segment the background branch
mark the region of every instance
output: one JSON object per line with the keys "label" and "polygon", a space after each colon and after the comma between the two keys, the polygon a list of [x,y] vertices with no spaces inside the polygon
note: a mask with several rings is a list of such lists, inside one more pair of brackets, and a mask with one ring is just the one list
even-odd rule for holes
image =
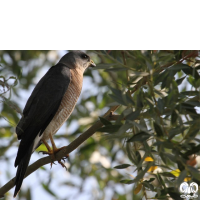
{"label": "background branch", "polygon": [[[39,168],[44,165],[49,164],[53,161],[61,160],[61,159],[66,157],[66,155],[70,153],[74,150],[86,140],[94,134],[97,130],[103,126],[103,125],[99,119],[94,125],[93,125],[86,131],[77,138],[67,146],[61,150],[56,154],[56,158],[54,159],[50,156],[45,157],[38,160],[34,163],[29,166],[25,175],[25,178],[31,174]],[[0,198],[4,197],[4,194],[9,191],[13,186],[14,188],[15,177],[14,177],[2,187],[0,189]],[[109,110],[103,117],[110,121],[118,119],[119,115],[110,115],[110,113],[111,113],[117,109],[115,105],[113,108],[112,106]]]}

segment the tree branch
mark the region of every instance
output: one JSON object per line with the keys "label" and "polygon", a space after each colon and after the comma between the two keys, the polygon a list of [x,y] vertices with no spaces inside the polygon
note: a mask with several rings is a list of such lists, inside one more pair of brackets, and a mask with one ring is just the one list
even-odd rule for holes
{"label": "tree branch", "polygon": [[[91,127],[77,138],[67,146],[61,150],[57,153],[56,154],[56,158],[54,159],[50,156],[45,157],[38,160],[34,163],[28,167],[25,176],[25,178],[31,174],[35,171],[42,166],[43,166],[52,162],[53,161],[58,161],[65,157],[66,157],[66,155],[70,153],[74,150],[85,141],[94,134],[97,130],[103,126],[103,125],[99,119],[98,121],[94,123]],[[10,181],[0,188],[0,198],[4,197],[4,194],[9,191],[13,186],[14,188],[15,178],[15,177],[10,180]],[[116,106],[114,106],[109,109],[109,110],[103,117],[110,121],[118,119],[119,115],[113,115],[109,113],[111,113],[117,109]]]}

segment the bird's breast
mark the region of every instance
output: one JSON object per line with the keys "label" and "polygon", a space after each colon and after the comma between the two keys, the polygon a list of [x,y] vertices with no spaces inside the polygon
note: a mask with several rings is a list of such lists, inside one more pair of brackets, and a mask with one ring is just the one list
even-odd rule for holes
{"label": "bird's breast", "polygon": [[49,134],[54,135],[62,125],[68,118],[71,114],[73,110],[80,95],[82,87],[83,77],[83,71],[76,69],[70,69],[71,75],[71,80],[67,90],[66,91],[64,95],[60,105],[54,117],[50,123],[45,130],[42,138],[46,140],[49,139]]}

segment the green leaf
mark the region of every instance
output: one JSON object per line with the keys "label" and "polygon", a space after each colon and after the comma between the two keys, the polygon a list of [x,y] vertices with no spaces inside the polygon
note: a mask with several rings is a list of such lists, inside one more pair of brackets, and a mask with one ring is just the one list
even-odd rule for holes
{"label": "green leaf", "polygon": [[169,68],[167,69],[169,70],[173,70],[177,72],[181,70],[190,69],[190,66],[189,66],[185,64],[179,63],[181,64],[176,64]]}
{"label": "green leaf", "polygon": [[145,169],[140,171],[134,180],[123,180],[119,182],[126,184],[131,184],[139,181],[141,181],[139,180],[143,178],[145,174],[153,164],[152,162],[149,162],[145,168]]}
{"label": "green leaf", "polygon": [[120,183],[127,184],[131,184],[132,182],[132,180],[128,179],[124,180],[121,180]]}
{"label": "green leaf", "polygon": [[[164,153],[165,157],[166,157],[172,161],[172,162],[176,163],[177,161],[177,157],[176,156],[169,153]],[[171,148],[173,148],[173,145],[171,145]]]}
{"label": "green leaf", "polygon": [[149,180],[145,180],[144,182],[148,182],[149,183],[155,180],[155,178],[150,178]]}
{"label": "green leaf", "polygon": [[162,114],[164,110],[164,103],[163,99],[161,99],[159,98],[157,102],[157,107],[160,113]]}
{"label": "green leaf", "polygon": [[106,119],[102,117],[99,117],[100,121],[105,125],[112,125],[112,123]]}
{"label": "green leaf", "polygon": [[169,138],[168,139],[169,141],[175,136],[182,133],[182,130],[184,131],[185,130],[189,128],[185,127],[182,129],[180,128],[180,125],[179,127],[173,128],[170,129],[169,134]]}
{"label": "green leaf", "polygon": [[157,75],[154,75],[154,83],[155,87],[158,83],[162,82],[167,79],[168,76],[169,78],[169,72],[170,71],[166,70],[165,71]]}
{"label": "green leaf", "polygon": [[163,152],[159,152],[161,158],[164,163],[167,164],[167,160]]}
{"label": "green leaf", "polygon": [[143,181],[142,184],[144,186],[152,191],[154,190],[154,186],[151,184],[145,181]]}
{"label": "green leaf", "polygon": [[138,162],[137,161],[135,157],[135,154],[132,150],[132,145],[130,143],[126,143],[126,149],[127,155],[130,160],[133,164],[137,165]]}
{"label": "green leaf", "polygon": [[183,200],[183,198],[181,198],[179,193],[178,192],[174,192],[168,191],[168,192],[170,196],[171,197],[176,200]]}
{"label": "green leaf", "polygon": [[126,123],[127,124],[123,124],[119,129],[117,133],[121,135],[121,134],[125,133],[128,129],[132,128],[134,126],[132,124]]}
{"label": "green leaf", "polygon": [[142,179],[149,169],[153,164],[153,162],[148,162],[148,163],[145,168],[144,170],[139,171],[137,176],[136,177],[133,181],[134,182],[132,183],[137,182],[141,179]]}
{"label": "green leaf", "polygon": [[182,70],[185,74],[193,76],[196,80],[200,78],[199,74],[195,68],[188,66],[188,68],[183,68]]}
{"label": "green leaf", "polygon": [[175,178],[177,177],[172,174],[173,173],[167,172],[162,172],[164,173],[159,173],[160,175],[166,177]]}
{"label": "green leaf", "polygon": [[200,174],[198,170],[198,169],[195,168],[191,166],[187,166],[189,170],[193,177],[199,180],[200,180]]}
{"label": "green leaf", "polygon": [[177,110],[173,110],[171,117],[171,123],[172,125],[176,124],[176,122],[178,118],[177,112],[179,112]]}
{"label": "green leaf", "polygon": [[150,136],[151,138],[151,135],[145,132],[142,131],[134,135],[129,139],[128,138],[127,142],[133,142],[137,141],[141,142],[146,141]]}
{"label": "green leaf", "polygon": [[137,100],[136,107],[138,110],[142,109],[144,105],[143,102],[142,92],[139,92],[137,95]]}
{"label": "green leaf", "polygon": [[177,180],[177,186],[181,186],[180,185],[184,180],[185,176],[186,178],[187,172],[188,171],[184,170],[182,171],[181,172]]}
{"label": "green leaf", "polygon": [[181,172],[182,171],[185,170],[185,166],[178,160],[177,162],[178,168]]}
{"label": "green leaf", "polygon": [[199,91],[185,91],[180,93],[181,95],[194,96],[199,95]]}
{"label": "green leaf", "polygon": [[164,188],[166,188],[165,183],[159,173],[155,174],[157,175],[157,178],[159,182],[163,187],[164,185]]}
{"label": "green leaf", "polygon": [[179,85],[182,83],[186,76],[185,76],[181,78],[176,80],[178,86]]}
{"label": "green leaf", "polygon": [[200,144],[194,147],[192,147],[192,149],[187,151],[184,153],[184,157],[187,157],[193,154],[195,154],[199,152],[200,152]]}
{"label": "green leaf", "polygon": [[99,129],[97,130],[101,132],[106,132],[110,133],[117,132],[121,126],[122,125],[106,125],[106,126]]}
{"label": "green leaf", "polygon": [[133,120],[137,119],[137,118],[140,114],[141,110],[135,110],[137,111],[133,112],[126,116],[126,119],[129,120]]}
{"label": "green leaf", "polygon": [[135,152],[136,158],[138,163],[141,162],[141,158],[142,159],[140,154],[139,151],[137,151]]}
{"label": "green leaf", "polygon": [[124,93],[120,90],[110,87],[111,91],[112,89],[113,94],[110,94],[108,95],[120,104],[125,105],[123,106],[127,106],[127,104],[133,104],[134,106],[134,103],[132,99],[125,93]]}
{"label": "green leaf", "polygon": [[194,87],[196,87],[197,80],[192,76],[190,75],[191,76],[187,77],[187,81]]}
{"label": "green leaf", "polygon": [[159,126],[161,125],[159,125],[155,122],[152,124],[154,125],[154,129],[158,137],[165,135],[163,133],[163,132],[162,128]]}
{"label": "green leaf", "polygon": [[137,123],[134,121],[127,120],[127,123],[129,123],[133,125],[137,128],[144,132],[148,133],[149,135],[149,132],[145,126]]}
{"label": "green leaf", "polygon": [[200,102],[199,101],[195,101],[189,100],[190,101],[186,101],[186,102],[188,105],[200,107]]}
{"label": "green leaf", "polygon": [[131,166],[130,164],[124,164],[120,165],[113,167],[117,169],[122,169],[127,168]]}
{"label": "green leaf", "polygon": [[193,120],[193,123],[190,127],[186,135],[185,134],[185,138],[191,138],[195,137],[198,132],[199,132],[200,120],[198,120],[194,122]]}

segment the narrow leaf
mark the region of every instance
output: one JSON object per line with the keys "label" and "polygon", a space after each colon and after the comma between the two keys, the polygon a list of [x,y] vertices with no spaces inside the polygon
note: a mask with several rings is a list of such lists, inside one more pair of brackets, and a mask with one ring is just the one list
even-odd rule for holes
{"label": "narrow leaf", "polygon": [[180,85],[185,78],[187,76],[185,76],[181,78],[176,80],[178,86],[179,85]]}
{"label": "narrow leaf", "polygon": [[132,165],[129,164],[124,164],[116,166],[113,168],[119,169],[123,169],[128,167]]}
{"label": "narrow leaf", "polygon": [[145,141],[150,137],[151,137],[151,135],[147,133],[142,131],[143,132],[140,132],[131,137],[127,142],[131,142],[138,141],[142,142]]}
{"label": "narrow leaf", "polygon": [[186,169],[185,171],[184,169],[180,174],[177,180],[177,186],[178,186],[183,182],[185,177],[186,177],[187,173]]}
{"label": "narrow leaf", "polygon": [[106,132],[110,133],[117,132],[121,126],[122,125],[108,125],[99,129],[97,130],[101,132]]}
{"label": "narrow leaf", "polygon": [[101,117],[99,117],[100,121],[105,125],[112,125],[112,123],[106,119]]}
{"label": "narrow leaf", "polygon": [[159,125],[155,122],[153,123],[155,131],[158,137],[159,136],[163,136],[164,135],[163,132],[162,128],[159,126],[161,125]]}

